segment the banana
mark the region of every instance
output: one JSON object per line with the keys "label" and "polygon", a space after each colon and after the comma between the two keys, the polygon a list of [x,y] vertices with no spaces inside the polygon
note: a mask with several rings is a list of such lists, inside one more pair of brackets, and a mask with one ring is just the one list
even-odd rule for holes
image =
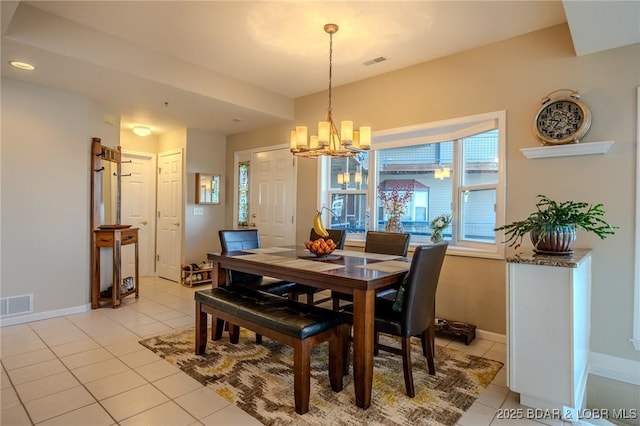
{"label": "banana", "polygon": [[321,211],[318,211],[315,215],[313,221],[313,228],[316,233],[322,237],[327,237],[330,235],[329,234],[326,230],[322,222],[321,213]]}

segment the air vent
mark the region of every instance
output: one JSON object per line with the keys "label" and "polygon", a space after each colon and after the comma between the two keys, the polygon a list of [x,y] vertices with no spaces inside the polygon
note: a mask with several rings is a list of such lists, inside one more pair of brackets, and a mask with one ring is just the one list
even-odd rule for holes
{"label": "air vent", "polygon": [[382,62],[387,60],[387,58],[383,57],[378,57],[364,62],[364,65],[372,65],[377,63]]}
{"label": "air vent", "polygon": [[24,295],[8,297],[0,299],[0,317],[6,317],[20,314],[33,313],[33,294],[27,294],[29,295]]}

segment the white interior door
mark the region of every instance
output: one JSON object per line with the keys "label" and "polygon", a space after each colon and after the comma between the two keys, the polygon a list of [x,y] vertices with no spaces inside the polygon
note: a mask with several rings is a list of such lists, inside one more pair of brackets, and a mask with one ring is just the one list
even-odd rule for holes
{"label": "white interior door", "polygon": [[261,246],[265,247],[295,244],[296,175],[295,161],[289,150],[289,148],[252,153],[249,175],[250,181],[250,224],[259,230]]}
{"label": "white interior door", "polygon": [[182,205],[183,195],[183,159],[182,150],[159,153],[158,158],[158,212],[156,269],[159,277],[178,282],[180,281],[183,211]]}
{"label": "white interior door", "polygon": [[[121,176],[121,209],[122,223],[139,228],[139,276],[154,276],[155,266],[155,187],[156,182],[155,178],[156,160],[155,154],[143,153],[138,153],[130,151],[122,151]],[[135,259],[133,247],[123,246],[122,266],[124,277],[134,275]]]}

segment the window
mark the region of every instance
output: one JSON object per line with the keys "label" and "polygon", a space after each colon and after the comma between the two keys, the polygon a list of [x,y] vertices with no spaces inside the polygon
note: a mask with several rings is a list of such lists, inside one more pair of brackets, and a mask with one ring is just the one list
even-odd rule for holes
{"label": "window", "polygon": [[442,234],[450,245],[449,253],[499,258],[505,255],[502,240],[493,230],[504,218],[504,200],[505,112],[495,112],[473,116],[380,132],[373,135],[372,150],[349,158],[323,158],[321,198],[323,206],[331,206],[331,219],[326,218],[329,227],[347,230],[349,243],[363,241],[366,230],[384,230],[387,219],[379,195],[380,191],[389,192],[396,188],[402,194],[405,188],[412,188],[412,195],[408,201],[401,222],[405,232],[411,233],[411,245],[429,244],[431,232],[429,221],[443,213],[452,214],[453,222]]}
{"label": "window", "polygon": [[237,217],[237,226],[248,226],[249,202],[249,161],[238,162],[238,194]]}

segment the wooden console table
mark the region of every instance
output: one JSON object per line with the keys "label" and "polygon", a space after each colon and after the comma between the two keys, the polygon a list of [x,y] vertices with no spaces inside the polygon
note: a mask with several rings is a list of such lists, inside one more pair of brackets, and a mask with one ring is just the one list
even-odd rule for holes
{"label": "wooden console table", "polygon": [[[115,224],[113,229],[94,229],[93,258],[93,269],[91,291],[91,305],[92,309],[99,308],[102,302],[112,302],[113,308],[118,308],[121,303],[121,299],[133,293],[138,299],[139,293],[138,247],[138,232],[139,228],[127,228],[123,226],[119,227]],[[121,246],[135,244],[135,259],[134,288],[125,292],[121,292],[122,279],[121,262]],[[112,248],[112,275],[113,277],[111,297],[100,297],[100,248]]]}

